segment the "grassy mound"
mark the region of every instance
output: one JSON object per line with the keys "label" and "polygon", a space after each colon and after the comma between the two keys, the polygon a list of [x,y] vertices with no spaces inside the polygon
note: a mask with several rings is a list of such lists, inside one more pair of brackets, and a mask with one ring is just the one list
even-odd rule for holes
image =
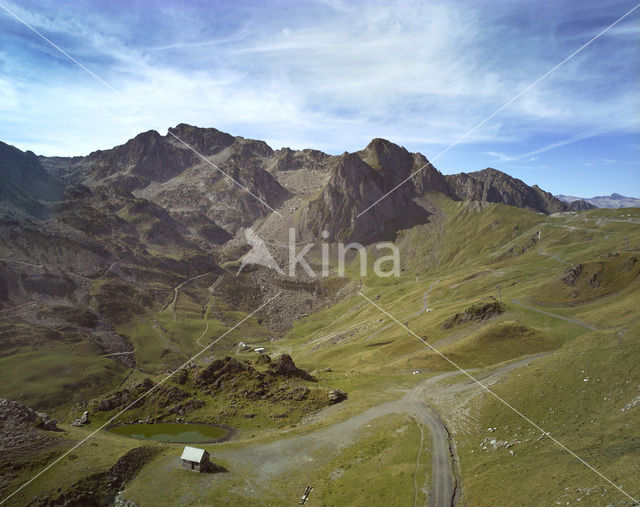
{"label": "grassy mound", "polygon": [[532,297],[541,303],[562,304],[580,303],[614,293],[627,287],[640,275],[640,263],[635,255],[627,252],[622,253],[611,253],[596,260],[575,265],[565,270],[560,277],[541,285],[532,293]]}
{"label": "grassy mound", "polygon": [[[128,410],[120,422],[136,422],[142,420],[148,422],[177,421],[225,424],[233,426],[276,426],[297,421],[301,417],[341,400],[336,400],[330,389],[318,387],[313,378],[305,371],[296,367],[289,355],[283,355],[274,361],[264,355],[255,361],[240,361],[231,357],[215,360],[209,366],[185,368],[169,380],[156,388],[147,396]],[[105,420],[137,400],[157,384],[148,377],[142,381],[92,402],[89,409],[96,421]]]}
{"label": "grassy mound", "polygon": [[[483,367],[499,363],[523,356],[553,349],[558,345],[557,341],[541,331],[527,326],[515,321],[506,321],[486,326],[460,341],[441,350],[445,356],[463,368]],[[435,352],[428,352],[426,356],[426,362],[425,367],[435,370],[449,370],[453,368],[451,364]]]}

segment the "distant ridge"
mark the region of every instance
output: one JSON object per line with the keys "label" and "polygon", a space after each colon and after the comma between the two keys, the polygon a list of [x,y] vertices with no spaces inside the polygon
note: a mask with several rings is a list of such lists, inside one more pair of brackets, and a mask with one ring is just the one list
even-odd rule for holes
{"label": "distant ridge", "polygon": [[640,207],[640,198],[628,197],[617,193],[613,193],[608,196],[598,196],[590,198],[584,198],[561,194],[555,196],[561,201],[569,203],[582,200],[598,208],[613,208],[636,207]]}

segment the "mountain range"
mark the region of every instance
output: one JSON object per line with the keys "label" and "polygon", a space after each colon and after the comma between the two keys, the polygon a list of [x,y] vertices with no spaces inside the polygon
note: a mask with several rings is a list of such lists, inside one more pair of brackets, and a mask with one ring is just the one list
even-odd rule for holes
{"label": "mountain range", "polygon": [[556,195],[557,198],[564,202],[570,203],[578,201],[583,201],[599,208],[615,208],[636,207],[640,207],[640,198],[628,197],[613,192],[610,196],[599,196],[588,198],[581,198],[568,195]]}
{"label": "mountain range", "polygon": [[[469,173],[442,175],[424,156],[382,139],[373,139],[362,151],[334,156],[315,150],[272,149],[265,142],[235,136],[213,129],[179,124],[163,136],[155,131],[144,132],[120,146],[79,157],[43,157],[0,143],[0,230],[4,240],[0,248],[2,285],[0,306],[6,308],[44,297],[60,302],[70,299],[94,303],[105,322],[100,344],[109,353],[123,346],[107,323],[118,325],[148,303],[164,297],[144,284],[132,283],[142,279],[171,284],[191,273],[220,272],[222,264],[237,261],[248,249],[243,230],[254,227],[263,239],[279,244],[288,239],[288,228],[294,227],[299,241],[319,240],[370,243],[384,239],[395,240],[400,231],[431,221],[441,213],[440,198],[469,203],[497,203],[549,214],[593,207],[584,201],[566,203],[543,190],[491,168]],[[93,281],[118,266],[128,266],[122,282],[128,287],[121,298],[113,298],[116,289],[107,284],[95,290]]]}
{"label": "mountain range", "polygon": [[[74,208],[68,203],[79,199],[104,211],[120,204],[150,213],[167,225],[177,242],[176,232],[189,239],[219,242],[270,214],[271,209],[295,208],[300,231],[315,238],[321,230],[328,230],[332,239],[371,241],[381,235],[393,235],[397,229],[427,220],[429,212],[425,203],[430,192],[439,192],[453,199],[501,203],[547,213],[559,212],[584,207],[584,203],[566,203],[536,186],[532,187],[495,169],[444,176],[422,154],[414,153],[383,139],[375,139],[362,151],[335,156],[312,150],[273,150],[265,142],[235,137],[219,131],[180,124],[163,137],[155,131],[142,133],[120,146],[81,157],[40,157],[0,143],[0,162],[2,166],[2,201],[5,207],[43,217],[45,203],[66,202],[65,209]],[[360,218],[358,214],[408,177],[405,183]],[[30,192],[24,193],[28,181]]]}

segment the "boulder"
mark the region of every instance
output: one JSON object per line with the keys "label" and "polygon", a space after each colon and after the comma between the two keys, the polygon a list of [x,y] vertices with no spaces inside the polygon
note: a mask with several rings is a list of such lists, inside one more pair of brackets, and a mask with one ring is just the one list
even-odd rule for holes
{"label": "boulder", "polygon": [[332,389],[329,393],[328,395],[329,399],[332,404],[336,404],[341,402],[347,399],[347,394],[341,390],[337,389]]}

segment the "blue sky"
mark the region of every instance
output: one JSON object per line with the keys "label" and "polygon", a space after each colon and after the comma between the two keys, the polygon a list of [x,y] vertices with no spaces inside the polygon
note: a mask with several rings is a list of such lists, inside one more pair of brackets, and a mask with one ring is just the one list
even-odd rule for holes
{"label": "blue sky", "polygon": [[[164,133],[168,127],[183,122],[265,140],[273,147],[316,148],[335,154],[362,149],[373,137],[383,137],[432,158],[634,6],[637,1],[428,1],[182,1],[0,1],[111,85],[116,95],[0,9],[0,140],[44,155],[78,155],[120,144],[142,131],[154,129]],[[442,172],[449,173],[494,167],[554,193],[590,196],[617,192],[640,197],[640,8],[434,163]]]}

